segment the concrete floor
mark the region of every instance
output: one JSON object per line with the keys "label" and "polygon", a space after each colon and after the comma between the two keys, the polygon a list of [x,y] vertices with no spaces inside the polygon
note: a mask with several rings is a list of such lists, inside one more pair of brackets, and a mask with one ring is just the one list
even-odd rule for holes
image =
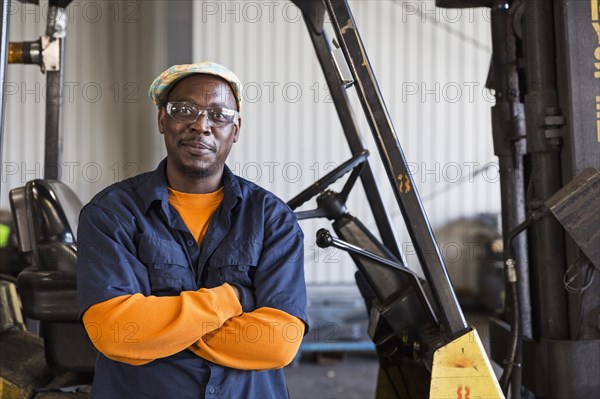
{"label": "concrete floor", "polygon": [[346,355],[341,359],[328,360],[324,365],[312,360],[303,360],[285,369],[285,374],[291,399],[326,399],[344,399],[348,398],[361,399],[374,399],[378,367],[378,362],[374,354],[370,355],[353,355]]}

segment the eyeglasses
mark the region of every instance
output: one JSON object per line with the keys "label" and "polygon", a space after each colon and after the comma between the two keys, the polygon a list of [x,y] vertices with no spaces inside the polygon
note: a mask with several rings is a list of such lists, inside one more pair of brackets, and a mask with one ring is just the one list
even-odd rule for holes
{"label": "eyeglasses", "polygon": [[202,108],[192,103],[184,102],[167,102],[166,109],[167,114],[177,121],[188,124],[193,124],[204,114],[207,116],[209,127],[224,127],[235,123],[240,115],[237,111],[225,108]]}

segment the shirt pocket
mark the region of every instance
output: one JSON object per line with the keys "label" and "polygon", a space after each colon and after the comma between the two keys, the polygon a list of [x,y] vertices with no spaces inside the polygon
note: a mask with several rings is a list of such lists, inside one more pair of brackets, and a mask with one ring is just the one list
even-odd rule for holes
{"label": "shirt pocket", "polygon": [[210,258],[206,272],[206,276],[205,287],[212,288],[221,285],[226,282],[239,284],[241,287],[252,288],[254,277],[260,254],[260,243],[252,242],[238,242],[226,249],[217,249]]}
{"label": "shirt pocket", "polygon": [[139,237],[138,257],[147,267],[151,291],[152,295],[162,296],[169,295],[176,295],[185,290],[195,290],[195,286],[193,274],[188,262],[186,254],[178,243],[151,236],[143,235]]}

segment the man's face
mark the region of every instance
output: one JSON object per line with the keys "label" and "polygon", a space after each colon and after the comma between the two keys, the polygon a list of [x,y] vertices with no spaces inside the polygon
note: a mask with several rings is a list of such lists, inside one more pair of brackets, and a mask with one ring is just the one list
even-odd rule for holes
{"label": "man's face", "polygon": [[[165,107],[161,107],[158,116],[159,129],[164,135],[168,158],[167,167],[169,175],[175,174],[178,178],[191,182],[196,182],[200,179],[207,178],[221,173],[225,162],[233,145],[238,139],[240,124],[240,118],[234,124],[222,127],[209,126],[208,118],[206,114],[201,115],[195,123],[191,124],[179,122],[167,114]],[[237,110],[237,106],[229,84],[221,78],[215,76],[202,74],[196,74],[185,78],[176,83],[168,97],[168,102],[187,102],[192,103],[202,108],[225,108]]]}

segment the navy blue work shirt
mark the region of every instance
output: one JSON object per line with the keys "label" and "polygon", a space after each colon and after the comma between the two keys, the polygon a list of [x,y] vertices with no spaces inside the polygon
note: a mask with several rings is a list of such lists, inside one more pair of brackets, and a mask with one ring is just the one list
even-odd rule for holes
{"label": "navy blue work shirt", "polygon": [[[211,220],[205,238],[199,246],[179,215],[169,204],[166,174],[166,159],[155,170],[112,185],[98,194],[81,210],[78,233],[77,281],[80,316],[92,305],[119,296],[138,293],[148,296],[178,295],[182,291],[216,287],[227,282],[243,288],[242,307],[245,312],[262,307],[276,308],[302,319],[308,328],[306,313],[306,291],[303,267],[303,234],[292,211],[275,195],[242,178],[236,176],[225,166],[223,182],[224,198]],[[92,398],[286,398],[288,394],[282,369],[262,371],[246,371],[225,367],[209,362],[186,349],[169,357],[157,359],[145,365],[135,366],[112,360],[100,354],[97,360],[92,392]]]}

